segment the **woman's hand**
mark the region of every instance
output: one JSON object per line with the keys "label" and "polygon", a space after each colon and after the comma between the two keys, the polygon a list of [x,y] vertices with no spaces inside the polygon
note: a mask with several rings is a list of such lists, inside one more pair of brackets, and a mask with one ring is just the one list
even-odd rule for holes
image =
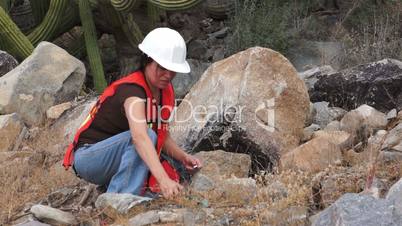
{"label": "woman's hand", "polygon": [[188,154],[187,153],[182,161],[182,162],[186,169],[191,171],[196,170],[202,168],[202,162],[197,158],[191,155]]}
{"label": "woman's hand", "polygon": [[160,189],[162,194],[164,198],[171,198],[178,195],[183,190],[183,186],[167,177],[159,182]]}

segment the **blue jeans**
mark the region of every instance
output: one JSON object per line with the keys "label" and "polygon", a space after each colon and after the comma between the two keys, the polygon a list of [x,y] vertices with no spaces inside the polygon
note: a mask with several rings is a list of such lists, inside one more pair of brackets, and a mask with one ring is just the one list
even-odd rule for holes
{"label": "blue jeans", "polygon": [[[85,180],[95,184],[107,186],[107,192],[122,193],[130,193],[136,195],[142,195],[145,181],[148,177],[149,169],[137,152],[135,147],[132,143],[132,139],[130,131],[126,131],[94,144],[86,144],[75,151],[74,156],[74,167],[78,175]],[[154,144],[156,144],[157,137],[155,133],[152,129],[148,129],[148,135]]]}

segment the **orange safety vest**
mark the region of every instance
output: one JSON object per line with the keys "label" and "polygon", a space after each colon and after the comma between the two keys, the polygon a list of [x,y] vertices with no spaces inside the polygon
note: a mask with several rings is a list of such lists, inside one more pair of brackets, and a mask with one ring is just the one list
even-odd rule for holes
{"label": "orange safety vest", "polygon": [[[110,97],[114,95],[119,85],[124,84],[136,84],[144,88],[148,100],[153,100],[151,91],[148,86],[143,73],[140,70],[114,82],[104,90],[104,91],[90,111],[89,115],[84,121],[76,133],[73,142],[68,147],[65,154],[63,164],[63,165],[67,171],[72,164],[74,156],[73,153],[78,142],[80,134],[89,128],[102,104]],[[159,113],[154,107],[153,109],[151,101],[147,101],[146,114],[147,122],[151,122],[155,115],[156,114],[160,113],[159,126],[156,122],[152,125],[152,129],[157,133],[157,139],[156,150],[159,156],[165,140],[168,130],[168,124],[167,122],[171,114],[175,104],[173,85],[169,84],[166,88],[162,90],[162,107]],[[179,176],[175,169],[166,161],[162,161],[162,165],[169,177],[177,182],[179,181]],[[151,174],[148,181],[148,185],[153,192],[160,192],[156,180]]]}

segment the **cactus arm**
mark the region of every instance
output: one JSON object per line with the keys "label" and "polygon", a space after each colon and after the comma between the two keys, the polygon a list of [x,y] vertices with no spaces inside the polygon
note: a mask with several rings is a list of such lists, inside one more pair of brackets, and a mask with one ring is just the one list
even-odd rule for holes
{"label": "cactus arm", "polygon": [[110,2],[106,3],[107,2],[103,2],[100,6],[99,9],[104,16],[109,19],[109,24],[113,27],[116,32],[123,32],[132,47],[137,48],[138,43],[143,40],[143,35],[139,27],[135,22],[133,17],[131,13],[125,13],[117,11],[112,6]]}
{"label": "cactus arm", "polygon": [[192,7],[201,2],[201,0],[147,0],[158,7],[169,11],[176,10],[184,10]]}
{"label": "cactus arm", "polygon": [[10,10],[11,6],[11,0],[0,0],[0,8],[1,6],[4,10],[4,11],[8,12]]}
{"label": "cactus arm", "polygon": [[50,0],[30,0],[30,3],[32,11],[35,21],[36,24],[40,24],[45,16],[49,8]]}
{"label": "cactus arm", "polygon": [[33,46],[44,40],[48,40],[52,39],[55,35],[57,28],[61,22],[62,21],[64,12],[67,5],[70,0],[51,0],[48,12],[47,13],[41,24],[32,32],[28,35],[28,39],[32,42]]}
{"label": "cactus arm", "polygon": [[122,23],[122,29],[125,34],[125,35],[130,43],[133,47],[137,48],[138,43],[140,43],[143,39],[144,37],[139,27],[135,22],[132,14],[130,13],[124,18],[126,18],[126,22],[124,23]]}
{"label": "cactus arm", "polygon": [[102,65],[100,53],[97,42],[97,37],[95,25],[92,16],[90,5],[88,0],[79,0],[79,11],[82,25],[84,32],[86,48],[91,70],[93,76],[94,86],[96,91],[100,93],[106,88],[107,84],[106,80],[105,80],[103,67]]}
{"label": "cactus arm", "polygon": [[29,56],[32,52],[34,48],[30,41],[28,39],[20,30],[4,10],[1,6],[0,8],[0,37],[2,44],[8,52],[20,60],[24,59]]}
{"label": "cactus arm", "polygon": [[80,24],[78,7],[75,3],[71,2],[70,2],[68,6],[67,6],[63,15],[63,18],[56,31],[54,37],[57,37],[62,34],[69,31],[70,30],[75,26]]}
{"label": "cactus arm", "polygon": [[110,1],[112,5],[116,10],[117,11],[128,12],[137,6],[139,1],[137,0],[110,0]]}
{"label": "cactus arm", "polygon": [[153,4],[148,1],[147,4],[147,15],[151,25],[151,27],[155,27],[156,25],[160,20],[160,15],[165,12],[164,11],[163,9],[159,8]]}

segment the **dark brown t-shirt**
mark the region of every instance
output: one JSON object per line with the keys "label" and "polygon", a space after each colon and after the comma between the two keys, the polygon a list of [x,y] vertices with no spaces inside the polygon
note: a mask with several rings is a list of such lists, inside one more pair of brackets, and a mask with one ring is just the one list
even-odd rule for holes
{"label": "dark brown t-shirt", "polygon": [[117,89],[115,95],[111,96],[103,103],[90,126],[90,127],[80,134],[80,137],[78,141],[77,148],[87,143],[90,144],[96,143],[110,137],[129,130],[128,121],[125,114],[124,106],[124,102],[127,98],[135,96],[146,100],[146,95],[145,91],[141,86],[134,84],[121,84]]}

